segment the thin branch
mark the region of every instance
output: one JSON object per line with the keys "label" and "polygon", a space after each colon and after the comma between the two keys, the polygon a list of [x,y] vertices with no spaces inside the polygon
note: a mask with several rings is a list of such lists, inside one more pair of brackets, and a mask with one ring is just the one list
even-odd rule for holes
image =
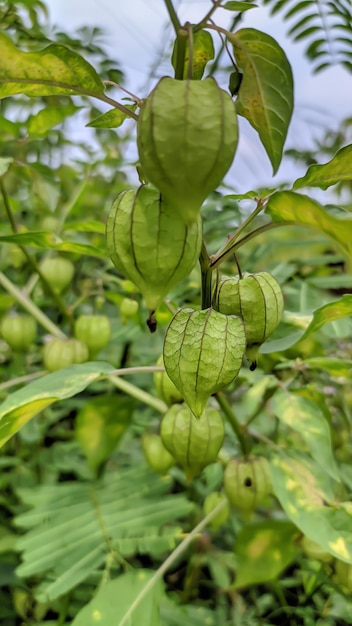
{"label": "thin branch", "polygon": [[161,400],[153,396],[145,391],[134,385],[116,376],[108,375],[108,380],[116,387],[127,394],[135,398],[139,401],[151,407],[157,411],[163,414],[168,410],[167,405]]}
{"label": "thin branch", "polygon": [[243,428],[238,421],[234,413],[232,408],[225,398],[221,392],[218,392],[214,395],[217,401],[222,410],[231,426],[234,433],[241,447],[244,456],[248,456],[249,450],[248,442],[243,432]]}
{"label": "thin branch", "polygon": [[26,296],[0,271],[0,283],[8,293],[10,293],[22,308],[35,318],[40,325],[51,334],[60,338],[66,338],[66,335]]}
{"label": "thin branch", "polygon": [[272,222],[268,224],[259,227],[245,236],[241,239],[233,244],[232,248],[223,252],[222,254],[218,254],[211,259],[210,266],[213,269],[217,267],[236,250],[245,244],[253,238],[267,231],[278,227],[289,226],[303,226],[297,222],[291,221],[286,221],[284,222]]}
{"label": "thin branch", "polygon": [[173,25],[176,35],[178,35],[178,33],[181,28],[181,24],[179,20],[173,4],[172,0],[164,0],[165,5],[171,21]]}
{"label": "thin branch", "polygon": [[[61,88],[73,92],[71,95],[79,95],[92,97],[100,100],[118,109],[127,116],[137,120],[139,116],[125,106],[104,94],[97,93],[80,87],[75,85],[75,86],[57,81],[30,79],[21,78],[21,84],[42,85]],[[6,80],[0,80],[0,83],[19,83],[18,79],[10,79],[6,78]]]}
{"label": "thin branch", "polygon": [[225,499],[218,505],[198,524],[194,528],[180,544],[176,548],[162,564],[132,603],[120,622],[116,626],[125,626],[130,623],[130,618],[136,609],[151,590],[158,580],[162,578],[167,571],[177,560],[183,553],[197,536],[227,505],[227,500]]}

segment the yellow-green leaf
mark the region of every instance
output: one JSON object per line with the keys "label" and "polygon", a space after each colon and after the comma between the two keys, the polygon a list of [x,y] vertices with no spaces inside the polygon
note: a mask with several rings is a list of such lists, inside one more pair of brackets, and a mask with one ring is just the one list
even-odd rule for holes
{"label": "yellow-green leaf", "polygon": [[[192,78],[198,80],[202,78],[206,65],[210,60],[214,58],[215,51],[214,50],[213,39],[210,33],[203,30],[193,33],[192,68]],[[187,38],[186,45],[183,76],[184,79],[188,78],[190,54],[189,41]],[[172,64],[175,70],[176,69],[177,63],[177,56],[178,40],[176,39],[173,50],[172,57]]]}
{"label": "yellow-green leaf", "polygon": [[72,397],[83,390],[103,374],[109,374],[113,371],[113,367],[106,363],[100,362],[91,362],[72,366],[42,377],[8,396],[0,406],[0,448],[4,445],[20,428],[39,412],[56,401]]}
{"label": "yellow-green leaf", "polygon": [[[103,114],[99,116],[86,125],[87,127],[102,128],[115,128],[120,126],[129,116],[125,113],[120,110],[115,108],[110,110]],[[125,105],[127,109],[133,112],[137,109],[137,105]]]}
{"label": "yellow-green leaf", "polygon": [[291,522],[284,520],[270,520],[244,526],[237,536],[235,551],[237,558],[237,566],[236,577],[233,588],[238,589],[250,585],[267,582],[274,579],[294,560],[297,550],[294,540],[298,533],[297,529]]}
{"label": "yellow-green leaf", "polygon": [[305,195],[296,193],[291,191],[280,191],[275,193],[271,196],[267,205],[266,211],[272,218],[275,222],[286,221],[293,222],[298,225],[304,225],[315,229],[321,232],[338,244],[347,255],[352,256],[352,218],[337,218],[326,211],[322,205]]}
{"label": "yellow-green leaf", "polygon": [[[114,580],[110,580],[100,587],[92,600],[80,611],[72,622],[72,626],[118,626],[128,612],[133,603],[143,592],[144,588],[153,576],[155,572],[146,570],[135,570],[123,574]],[[126,622],[125,626],[159,626],[161,625],[159,608],[163,590],[162,584],[159,578],[144,597]]]}
{"label": "yellow-green leaf", "polygon": [[60,94],[83,94],[100,95],[104,93],[104,86],[94,68],[80,55],[64,45],[52,44],[41,50],[34,52],[24,52],[18,49],[6,35],[0,32],[0,98],[2,98],[20,93],[30,96],[44,96]]}
{"label": "yellow-green leaf", "polygon": [[132,406],[130,398],[120,397],[118,395],[113,403],[111,401],[111,396],[104,395],[92,398],[89,402],[87,402],[78,414],[76,418],[75,427],[75,435],[87,458],[88,464],[93,471],[97,470],[109,457],[120,441],[131,421]]}
{"label": "yellow-green leaf", "polygon": [[224,4],[224,5],[220,7],[230,11],[233,11],[242,12],[253,8],[257,8],[255,7],[259,6],[253,3],[241,1],[237,1],[233,0],[234,1],[229,1]]}
{"label": "yellow-green leaf", "polygon": [[63,122],[68,117],[77,112],[81,108],[70,104],[69,105],[57,107],[47,107],[38,112],[37,114],[30,116],[26,124],[29,135],[34,136],[41,136],[46,134],[48,130]]}
{"label": "yellow-green leaf", "polygon": [[285,350],[294,345],[306,337],[316,332],[326,324],[352,315],[352,295],[346,294],[340,299],[324,305],[313,311],[313,314],[303,315],[299,313],[287,312],[289,316],[288,322],[296,326],[301,329],[282,338],[275,340],[265,342],[260,349],[260,353],[267,353]]}
{"label": "yellow-green leaf", "polygon": [[339,502],[335,500],[328,475],[322,471],[320,466],[312,460],[297,453],[291,452],[285,456],[277,455],[272,459],[271,468],[271,475],[274,492],[286,514],[301,531],[325,550],[337,558],[352,564],[352,504],[348,502]]}
{"label": "yellow-green leaf", "polygon": [[15,243],[19,245],[36,247],[48,249],[52,249],[64,252],[69,252],[103,258],[107,258],[103,245],[101,250],[90,244],[85,244],[76,242],[64,241],[56,234],[47,232],[30,232],[28,233],[19,233],[15,235],[0,236],[0,242]]}
{"label": "yellow-green leaf", "polygon": [[277,418],[283,423],[298,432],[309,447],[313,457],[331,477],[339,481],[339,477],[332,449],[331,436],[330,427],[324,415],[317,404],[310,400],[296,394],[278,390],[275,395],[272,402],[272,409]]}
{"label": "yellow-green leaf", "polygon": [[258,133],[264,147],[272,164],[274,174],[281,163],[284,145],[293,109],[293,79],[290,65],[284,52],[277,42],[270,36],[257,30],[244,28],[228,36],[233,46],[237,63],[243,74],[236,105],[238,114],[244,116]]}
{"label": "yellow-green leaf", "polygon": [[331,160],[325,164],[315,164],[310,166],[304,176],[296,180],[293,186],[294,189],[299,189],[306,186],[313,187],[319,187],[323,189],[327,189],[330,186],[343,181],[352,181],[352,145],[349,145],[339,150]]}

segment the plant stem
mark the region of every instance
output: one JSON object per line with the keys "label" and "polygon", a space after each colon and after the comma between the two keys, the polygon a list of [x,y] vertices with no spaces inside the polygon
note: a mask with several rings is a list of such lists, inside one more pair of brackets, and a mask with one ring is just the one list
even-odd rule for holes
{"label": "plant stem", "polygon": [[218,515],[227,504],[226,498],[219,504],[198,524],[194,528],[166,559],[148,582],[138,596],[134,600],[117,626],[125,626],[130,623],[130,618],[133,613],[150,591],[158,580],[162,578],[167,571],[171,566],[189,546],[196,537],[208,524],[214,518]]}
{"label": "plant stem", "polygon": [[11,226],[12,231],[16,234],[17,232],[17,228],[10,205],[5,187],[3,181],[2,177],[0,177],[0,188],[7,216]]}
{"label": "plant stem", "polygon": [[176,34],[177,36],[179,31],[181,29],[181,25],[174,7],[173,4],[172,0],[164,0],[165,5]]}
{"label": "plant stem", "polygon": [[194,52],[193,45],[193,32],[191,24],[188,21],[186,25],[188,35],[189,47],[189,55],[188,72],[187,76],[188,80],[192,80],[193,74],[193,56]]}
{"label": "plant stem", "polygon": [[113,385],[122,391],[135,398],[139,401],[153,408],[160,413],[164,414],[168,409],[167,405],[161,400],[155,397],[134,385],[116,376],[110,375],[107,378]]}
{"label": "plant stem", "polygon": [[0,271],[0,283],[8,293],[10,293],[20,305],[24,309],[37,320],[37,322],[51,334],[60,338],[66,338],[65,334],[26,296]]}
{"label": "plant stem", "polygon": [[253,212],[249,215],[245,221],[236,229],[232,236],[230,236],[226,242],[218,252],[212,257],[211,264],[216,264],[219,258],[223,258],[223,255],[229,251],[233,251],[235,242],[236,242],[241,234],[259,213],[264,209],[266,198],[264,199],[260,199],[257,201],[257,205]]}
{"label": "plant stem", "polygon": [[242,238],[238,241],[236,241],[230,249],[225,251],[219,252],[211,258],[210,263],[210,268],[214,269],[220,265],[225,259],[232,255],[234,251],[244,245],[253,238],[267,231],[278,227],[287,226],[297,226],[301,225],[297,222],[292,221],[287,221],[283,222],[272,222],[268,224],[262,226],[249,233]]}
{"label": "plant stem", "polygon": [[213,6],[204,17],[194,28],[194,32],[196,32],[206,26],[207,23],[217,9],[218,8],[222,5],[223,0],[212,0],[213,2]]}
{"label": "plant stem", "polygon": [[207,252],[205,244],[203,239],[199,261],[201,270],[201,300],[202,298],[201,308],[204,309],[211,307],[212,301],[212,269],[210,269],[210,258]]}
{"label": "plant stem", "polygon": [[186,46],[188,35],[187,30],[181,28],[177,33],[176,46],[176,60],[175,75],[175,79],[179,80],[183,80],[184,76],[184,66],[185,62]]}
{"label": "plant stem", "polygon": [[47,372],[43,370],[43,371],[36,372],[15,378],[0,384],[0,391],[4,390],[6,389],[20,384],[29,382],[35,379],[45,375]]}
{"label": "plant stem", "polygon": [[232,428],[232,429],[238,440],[240,444],[244,456],[247,456],[249,452],[249,448],[247,439],[243,433],[243,427],[239,423],[230,405],[227,401],[224,396],[221,392],[216,392],[215,397],[218,403],[225,415]]}

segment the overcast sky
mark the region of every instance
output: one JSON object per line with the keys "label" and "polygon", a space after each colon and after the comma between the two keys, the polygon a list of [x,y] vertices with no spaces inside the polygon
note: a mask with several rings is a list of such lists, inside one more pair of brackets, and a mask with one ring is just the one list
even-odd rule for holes
{"label": "overcast sky", "polygon": [[[126,87],[141,97],[145,97],[157,80],[150,79],[151,69],[158,58],[158,53],[168,49],[173,38],[173,31],[167,27],[168,20],[163,0],[46,0],[52,22],[60,25],[63,30],[71,32],[77,27],[85,25],[99,26],[106,31],[106,47],[112,59],[116,59],[126,75]],[[303,56],[304,44],[293,44],[287,37],[288,24],[284,24],[279,16],[273,18],[264,7],[247,11],[241,26],[257,28],[273,36],[284,49],[293,69],[295,84],[295,111],[290,128],[286,146],[303,149],[312,145],[313,137],[321,137],[324,128],[336,128],[340,120],[352,114],[352,76],[342,67],[332,67],[316,75],[312,74],[312,67]],[[239,149],[232,169],[231,183],[241,192],[261,186],[270,186],[275,184],[271,171],[271,167],[256,135],[245,120],[241,120]],[[210,0],[175,0],[180,20],[194,22],[198,21],[210,8]],[[298,169],[291,161],[287,161],[281,167],[275,181],[292,180],[303,172],[304,168]],[[215,22],[226,27],[234,14],[220,8],[215,15]],[[170,66],[166,64],[156,67],[156,76],[170,73]]]}

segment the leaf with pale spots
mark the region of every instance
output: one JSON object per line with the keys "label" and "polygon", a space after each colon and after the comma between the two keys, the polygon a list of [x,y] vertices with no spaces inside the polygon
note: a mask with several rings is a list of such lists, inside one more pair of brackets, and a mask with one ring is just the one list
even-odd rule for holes
{"label": "leaf with pale spots", "polygon": [[159,606],[163,593],[163,586],[160,580],[156,581],[131,614],[130,618],[126,618],[131,606],[142,593],[155,572],[147,570],[134,570],[123,574],[114,579],[110,580],[100,587],[92,600],[80,610],[73,621],[71,626],[105,626],[118,625],[123,622],[128,626],[161,626]]}
{"label": "leaf with pale spots", "polygon": [[235,552],[237,559],[236,579],[233,588],[238,589],[251,585],[267,582],[274,579],[294,560],[297,550],[295,539],[298,533],[296,526],[287,520],[269,520],[244,526],[238,535],[235,547]]}
{"label": "leaf with pale spots", "polygon": [[229,385],[237,375],[241,366],[246,343],[244,327],[240,318],[230,315],[224,315],[211,309],[196,311],[190,308],[183,308],[178,311],[170,323],[165,337],[164,348],[164,364],[168,375],[182,395],[194,415],[199,418],[204,410],[208,398],[217,391]]}
{"label": "leaf with pale spots", "polygon": [[272,457],[271,468],[271,476],[274,492],[289,519],[306,535],[335,557],[352,564],[352,507],[350,502],[336,502],[329,477],[316,462],[301,454],[292,452]]}
{"label": "leaf with pale spots", "polygon": [[273,399],[272,409],[276,417],[282,422],[300,434],[308,446],[313,457],[332,478],[339,480],[339,476],[332,450],[331,436],[330,427],[324,415],[317,405],[312,401],[297,394],[291,393],[284,391],[277,391]]}
{"label": "leaf with pale spots", "polygon": [[0,74],[0,98],[21,93],[30,96],[46,96],[59,94],[66,95],[102,95],[104,91],[104,86],[99,76],[93,67],[80,55],[64,45],[52,44],[41,50],[33,52],[25,52],[16,48],[10,39],[0,32],[0,55],[1,59]]}

